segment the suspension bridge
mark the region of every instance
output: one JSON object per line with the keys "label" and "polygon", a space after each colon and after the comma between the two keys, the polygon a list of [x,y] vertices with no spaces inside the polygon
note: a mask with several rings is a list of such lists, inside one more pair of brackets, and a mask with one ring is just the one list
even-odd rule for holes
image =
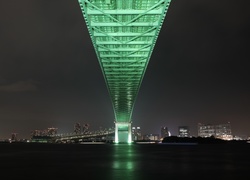
{"label": "suspension bridge", "polygon": [[143,80],[144,75],[163,23],[171,0],[78,0],[80,8],[96,53],[97,59],[101,68],[108,91],[111,98],[115,119],[115,143],[126,142],[130,143],[132,141],[131,130],[131,119],[133,110],[138,93]]}

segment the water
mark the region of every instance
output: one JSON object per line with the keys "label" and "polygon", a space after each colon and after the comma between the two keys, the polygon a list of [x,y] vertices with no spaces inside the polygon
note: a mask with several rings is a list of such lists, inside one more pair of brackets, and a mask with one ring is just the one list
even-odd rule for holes
{"label": "water", "polygon": [[131,145],[119,144],[118,145],[112,144],[55,144],[13,143],[11,144],[0,144],[0,165],[1,179],[31,179],[35,180],[40,179],[51,179],[60,180],[65,179],[69,180],[78,179],[87,179],[122,180],[169,179],[174,180],[187,179],[225,179],[229,180],[238,178],[250,179],[250,144],[221,144],[181,145],[145,144],[135,144]]}

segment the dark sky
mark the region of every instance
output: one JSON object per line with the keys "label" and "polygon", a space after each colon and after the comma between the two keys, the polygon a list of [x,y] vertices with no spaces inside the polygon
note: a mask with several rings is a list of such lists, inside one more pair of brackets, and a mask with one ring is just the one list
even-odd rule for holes
{"label": "dark sky", "polygon": [[[250,135],[250,83],[249,64],[250,56],[249,52],[250,28],[250,1],[244,0],[173,0],[168,11],[136,101],[132,120],[134,126],[140,126],[143,134],[150,133],[159,133],[161,126],[167,126],[172,135],[177,135],[178,126],[183,125],[190,126],[191,134],[197,136],[197,123],[223,124],[230,121],[234,135]],[[49,127],[57,127],[59,133],[72,132],[76,121],[82,124],[89,123],[92,130],[114,126],[114,115],[109,95],[77,0],[10,0],[0,1],[0,138],[9,138],[13,132],[18,133],[18,138],[29,138],[30,132],[36,129],[45,129]]]}

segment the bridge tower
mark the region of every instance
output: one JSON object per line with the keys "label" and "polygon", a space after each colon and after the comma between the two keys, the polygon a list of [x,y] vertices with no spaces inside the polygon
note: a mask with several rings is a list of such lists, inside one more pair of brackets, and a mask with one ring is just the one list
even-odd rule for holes
{"label": "bridge tower", "polygon": [[131,127],[131,118],[136,98],[152,53],[167,12],[171,0],[78,0],[87,27],[105,80],[112,103],[115,117],[115,142],[117,143],[132,142]]}

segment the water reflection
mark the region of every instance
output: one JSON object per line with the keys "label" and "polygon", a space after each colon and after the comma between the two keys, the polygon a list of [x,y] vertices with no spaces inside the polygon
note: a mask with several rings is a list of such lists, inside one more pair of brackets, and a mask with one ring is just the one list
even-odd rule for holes
{"label": "water reflection", "polygon": [[115,179],[136,179],[136,175],[135,173],[137,165],[136,158],[138,155],[134,146],[134,145],[121,144],[117,144],[115,145],[114,146],[114,152],[112,158],[112,178]]}
{"label": "water reflection", "polygon": [[203,180],[212,179],[208,176],[203,176],[208,172],[211,174],[215,174],[222,179],[235,179],[235,177],[239,177],[246,172],[249,166],[245,166],[250,163],[249,159],[237,152],[238,151],[242,152],[242,148],[239,151],[238,146],[236,149],[231,149],[227,146],[206,145],[202,146],[178,146],[144,145],[137,145],[117,144],[112,147],[111,159],[109,169],[108,179],[129,180],[138,180],[157,179],[161,176],[166,176],[170,179],[183,179],[187,177],[191,177],[198,180],[201,176]]}

